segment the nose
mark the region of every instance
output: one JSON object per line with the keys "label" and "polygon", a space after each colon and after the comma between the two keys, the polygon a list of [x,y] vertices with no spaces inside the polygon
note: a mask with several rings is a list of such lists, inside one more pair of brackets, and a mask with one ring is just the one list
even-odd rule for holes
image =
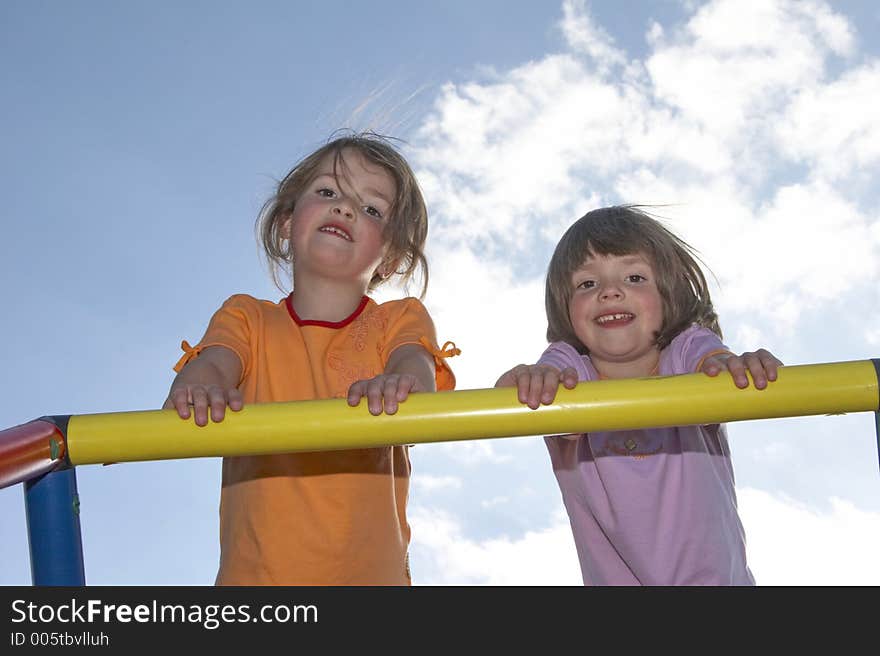
{"label": "nose", "polygon": [[599,295],[600,300],[605,300],[609,301],[622,299],[624,295],[622,289],[616,285],[606,285],[601,288]]}
{"label": "nose", "polygon": [[333,214],[341,215],[348,219],[353,219],[356,215],[354,204],[345,196],[340,196],[337,200],[332,209]]}

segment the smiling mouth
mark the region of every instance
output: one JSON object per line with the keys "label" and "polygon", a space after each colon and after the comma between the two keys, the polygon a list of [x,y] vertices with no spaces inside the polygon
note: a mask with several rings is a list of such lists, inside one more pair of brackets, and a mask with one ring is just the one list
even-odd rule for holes
{"label": "smiling mouth", "polygon": [[341,228],[337,226],[333,225],[326,225],[319,228],[319,232],[336,235],[348,241],[353,241],[352,237],[348,232]]}
{"label": "smiling mouth", "polygon": [[603,325],[627,322],[633,319],[635,315],[631,313],[613,313],[611,314],[603,315],[595,319],[596,323]]}

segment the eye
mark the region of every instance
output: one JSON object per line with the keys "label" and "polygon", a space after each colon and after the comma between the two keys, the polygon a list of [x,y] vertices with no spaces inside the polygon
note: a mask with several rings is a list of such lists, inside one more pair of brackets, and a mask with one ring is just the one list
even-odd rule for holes
{"label": "eye", "polygon": [[319,188],[315,191],[320,196],[326,198],[333,198],[336,196],[336,192],[332,189],[324,187]]}
{"label": "eye", "polygon": [[373,217],[378,219],[382,219],[383,217],[382,213],[376,208],[372,206],[365,206],[363,209],[365,213]]}
{"label": "eye", "polygon": [[576,285],[576,289],[591,289],[595,287],[596,283],[594,280],[584,280],[577,284]]}
{"label": "eye", "polygon": [[631,274],[626,277],[626,281],[632,283],[636,283],[643,282],[648,279],[640,274]]}

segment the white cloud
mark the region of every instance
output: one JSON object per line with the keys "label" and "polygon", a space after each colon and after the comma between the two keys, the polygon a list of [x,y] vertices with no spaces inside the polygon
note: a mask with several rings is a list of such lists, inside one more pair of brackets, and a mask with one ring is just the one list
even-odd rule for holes
{"label": "white cloud", "polygon": [[433,476],[429,474],[420,474],[412,480],[412,487],[428,492],[432,492],[443,489],[461,489],[462,485],[462,481],[460,477],[446,475],[442,476]]}
{"label": "white cloud", "polygon": [[502,453],[494,447],[491,440],[469,440],[438,444],[432,448],[461,464],[472,467],[482,465],[511,463],[513,459],[511,455]]}
{"label": "white cloud", "polygon": [[[749,563],[758,585],[880,585],[880,567],[875,556],[880,540],[880,513],[860,510],[850,501],[833,498],[827,511],[816,510],[789,498],[750,488],[742,488],[738,493],[741,517],[746,531]],[[515,536],[503,536],[480,540],[468,537],[455,517],[446,511],[420,506],[412,508],[414,583],[423,585],[581,585],[580,571],[568,521],[561,513],[553,517],[550,526]]]}
{"label": "white cloud", "polygon": [[727,344],[732,347],[739,344],[750,345],[765,344],[770,342],[761,329],[756,326],[743,322],[737,326],[736,334],[733,337],[727,336]]}
{"label": "white cloud", "polygon": [[850,501],[834,498],[830,499],[830,511],[820,511],[806,506],[791,499],[775,496],[763,491],[752,489],[743,489],[738,492],[741,514],[746,532],[750,566],[759,585],[880,585],[880,564],[875,556],[880,540],[880,513],[860,510]]}
{"label": "white cloud", "polygon": [[585,54],[592,58],[600,69],[604,71],[610,66],[616,64],[621,64],[625,62],[625,53],[616,47],[613,40],[607,32],[595,23],[590,15],[584,0],[565,0],[563,4],[563,18],[560,22],[560,27],[569,46],[573,51]]}
{"label": "white cloud", "polygon": [[[758,298],[767,305],[779,305],[778,317],[793,322],[802,311],[835,299],[866,278],[875,277],[877,272],[877,244],[872,241],[869,220],[838,190],[823,182],[782,186],[763,204],[756,208],[753,217],[740,223],[717,248],[715,260],[721,263],[719,271],[727,281],[730,305],[737,309],[748,310]],[[742,266],[749,261],[755,266]]]}
{"label": "white cloud", "polygon": [[485,509],[488,509],[500,506],[504,506],[510,503],[511,499],[506,496],[495,496],[494,498],[482,500],[480,503],[481,507]]}
{"label": "white cloud", "polygon": [[762,461],[766,464],[771,463],[783,463],[793,461],[796,454],[796,449],[788,441],[773,441],[766,439],[749,450],[749,456],[754,459]]}
{"label": "white cloud", "polygon": [[433,508],[415,507],[409,512],[414,536],[411,550],[414,585],[581,585],[579,566],[567,518],[561,515],[554,516],[549,527],[528,532],[515,538],[503,536],[478,541],[467,536],[457,519],[447,512]]}
{"label": "white cloud", "polygon": [[[502,81],[446,86],[438,102],[438,111],[421,130],[417,157],[419,179],[435,217],[433,239],[455,244],[466,243],[498,259],[511,249],[521,251],[547,221],[571,216],[586,201],[600,200],[588,190],[570,193],[577,185],[575,165],[582,163],[601,170],[619,167],[619,135],[625,122],[626,106],[617,89],[585,71],[582,64],[568,55],[555,56],[514,69]],[[591,145],[591,151],[580,150],[584,143]]]}
{"label": "white cloud", "polygon": [[[880,63],[873,61],[860,68],[844,73],[841,78],[826,85],[805,87],[799,90],[786,110],[785,119],[780,122],[777,134],[781,150],[795,161],[807,161],[817,174],[834,181],[852,175],[859,177],[859,170],[876,166],[880,157],[880,114],[877,110],[877,91],[880,86]],[[875,176],[869,177],[876,182]]]}
{"label": "white cloud", "polygon": [[[498,375],[518,362],[533,361],[544,346],[543,275],[553,247],[565,228],[589,209],[619,202],[653,203],[670,226],[697,249],[720,283],[713,292],[726,334],[745,351],[765,345],[787,361],[786,351],[812,327],[803,325],[804,316],[836,317],[842,307],[862,307],[880,260],[880,215],[877,208],[877,161],[880,157],[880,120],[877,113],[880,64],[860,58],[853,26],[824,2],[718,0],[698,5],[683,26],[653,24],[648,30],[649,54],[632,61],[590,15],[584,2],[565,0],[559,25],[566,49],[510,69],[444,87],[415,141],[413,161],[430,208],[432,281],[427,301],[442,341],[453,338],[463,355],[451,361],[462,389],[490,387]],[[856,563],[827,561],[855,545],[877,546],[877,516],[838,499],[823,513],[756,489],[743,489],[740,498],[754,572],[761,584],[856,581]],[[563,517],[525,534],[476,539],[451,510],[414,508],[414,554],[424,564],[421,583],[580,583],[568,522]],[[509,453],[483,440],[431,447],[476,473],[482,465],[510,461]],[[796,455],[805,463],[815,454],[803,439],[794,448],[782,423],[774,439],[752,453],[765,466]],[[847,357],[880,341],[874,328],[859,328],[864,345],[824,339],[812,362],[835,361],[835,348],[847,347]],[[860,572],[876,583],[876,570],[866,566]]]}
{"label": "white cloud", "polygon": [[[528,283],[518,270],[526,262],[526,275],[538,284],[553,245],[567,225],[593,207],[621,202],[656,203],[673,228],[700,251],[721,282],[721,308],[750,315],[752,331],[771,337],[788,337],[803,313],[858,287],[863,277],[874,275],[880,255],[876,215],[865,209],[876,190],[875,162],[880,156],[880,119],[875,107],[880,68],[876,62],[857,62],[853,27],[825,3],[773,0],[745,3],[723,0],[703,4],[681,29],[651,29],[650,55],[611,76],[596,68],[596,59],[611,65],[622,57],[609,36],[595,24],[583,2],[565,1],[560,26],[570,48],[479,81],[446,85],[419,135],[414,159],[433,215],[432,248],[461,260],[469,250],[481,271],[467,267],[454,272],[459,281],[468,273],[485,289]],[[849,66],[835,79],[831,64],[844,56]],[[518,325],[499,340],[515,349]]]}
{"label": "white cloud", "polygon": [[[866,330],[866,341],[873,346],[877,346],[880,345],[880,327],[876,328],[870,328]],[[868,322],[871,326],[880,326],[880,315],[875,314],[873,320]]]}
{"label": "white cloud", "polygon": [[793,90],[817,84],[824,77],[826,60],[828,54],[848,54],[853,46],[852,31],[845,19],[832,13],[824,3],[771,0],[744,3],[736,0],[719,0],[702,6],[685,27],[668,42],[662,37],[653,40],[654,54],[645,62],[655,86],[657,98],[670,104],[687,117],[725,139],[740,140],[751,132],[750,120],[761,122],[766,113],[776,113]]}
{"label": "white cloud", "polygon": [[443,262],[432,275],[433,284],[449,293],[429,297],[428,303],[442,341],[453,340],[463,353],[449,361],[456,374],[460,388],[491,388],[500,375],[526,357],[537,358],[546,328],[546,321],[543,311],[543,271],[524,276],[518,275],[516,263],[487,259],[469,249],[449,249],[442,247],[432,250],[432,262]]}

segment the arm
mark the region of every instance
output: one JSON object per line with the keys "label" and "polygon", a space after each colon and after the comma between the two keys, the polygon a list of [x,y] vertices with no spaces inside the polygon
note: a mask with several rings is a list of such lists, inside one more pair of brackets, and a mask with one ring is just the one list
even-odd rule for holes
{"label": "arm", "polygon": [[730,372],[737,387],[743,389],[749,386],[749,381],[746,371],[751,373],[756,389],[765,389],[768,383],[776,380],[778,367],[784,364],[766,349],[760,349],[755,352],[746,352],[739,356],[732,353],[717,353],[711,354],[702,361],[699,370],[713,377],[726,370]]}
{"label": "arm", "polygon": [[227,347],[219,346],[211,346],[206,348],[195,358],[189,361],[180,371],[173,381],[168,395],[162,407],[166,409],[175,409],[182,419],[189,419],[191,405],[197,426],[206,426],[208,419],[209,408],[212,422],[223,421],[227,404],[234,411],[242,410],[243,402],[241,392],[237,389],[242,373],[242,365],[236,353]]}
{"label": "arm", "polygon": [[357,381],[350,386],[347,399],[349,406],[357,406],[363,397],[367,397],[369,412],[374,415],[380,415],[384,411],[388,414],[395,414],[399,403],[406,400],[410,392],[436,391],[434,357],[419,344],[405,344],[398,347],[390,354],[383,373],[370,379]]}

